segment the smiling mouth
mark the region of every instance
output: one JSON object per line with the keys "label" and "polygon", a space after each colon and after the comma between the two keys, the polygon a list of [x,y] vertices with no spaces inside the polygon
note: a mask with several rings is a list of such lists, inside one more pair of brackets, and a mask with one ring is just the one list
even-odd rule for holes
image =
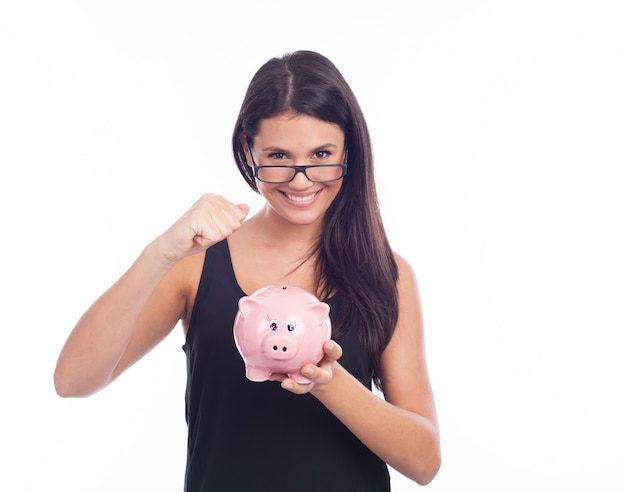
{"label": "smiling mouth", "polygon": [[315,192],[304,196],[290,195],[292,194],[284,193],[284,194],[288,199],[295,202],[302,203],[308,202],[314,199],[315,197],[319,192]]}

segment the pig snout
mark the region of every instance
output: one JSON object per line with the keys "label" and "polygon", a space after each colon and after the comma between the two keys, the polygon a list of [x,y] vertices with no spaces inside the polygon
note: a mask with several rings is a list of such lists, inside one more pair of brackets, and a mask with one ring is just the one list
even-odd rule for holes
{"label": "pig snout", "polygon": [[263,349],[264,353],[268,358],[276,360],[287,360],[295,356],[298,350],[298,342],[292,337],[276,334],[267,337],[264,341]]}

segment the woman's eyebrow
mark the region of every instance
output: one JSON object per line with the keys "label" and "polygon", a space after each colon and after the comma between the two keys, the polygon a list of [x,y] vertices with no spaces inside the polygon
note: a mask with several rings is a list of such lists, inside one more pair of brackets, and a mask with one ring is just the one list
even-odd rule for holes
{"label": "woman's eyebrow", "polygon": [[263,152],[273,152],[288,153],[288,151],[279,147],[270,146],[259,149]]}
{"label": "woman's eyebrow", "polygon": [[314,152],[322,150],[325,150],[330,148],[337,149],[337,145],[332,143],[327,143],[322,145],[321,145],[312,150]]}

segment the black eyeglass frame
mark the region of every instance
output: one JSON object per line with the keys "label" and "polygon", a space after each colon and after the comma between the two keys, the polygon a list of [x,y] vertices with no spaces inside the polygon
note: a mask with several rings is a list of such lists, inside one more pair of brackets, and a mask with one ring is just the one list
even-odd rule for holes
{"label": "black eyeglass frame", "polygon": [[[347,150],[344,163],[330,164],[323,164],[300,166],[289,166],[279,165],[261,166],[257,165],[252,154],[252,152],[249,141],[247,145],[252,164],[253,173],[255,178],[262,182],[270,184],[282,184],[290,182],[296,177],[298,173],[302,172],[309,181],[317,183],[324,183],[337,181],[346,176],[347,172]],[[269,181],[261,179],[258,175],[258,171],[263,168],[268,168],[293,169],[293,175],[289,180],[279,181]],[[321,168],[324,167],[338,167],[342,169],[342,172],[340,176],[336,178],[328,180],[315,180],[310,178],[307,173],[307,169],[312,168]]]}

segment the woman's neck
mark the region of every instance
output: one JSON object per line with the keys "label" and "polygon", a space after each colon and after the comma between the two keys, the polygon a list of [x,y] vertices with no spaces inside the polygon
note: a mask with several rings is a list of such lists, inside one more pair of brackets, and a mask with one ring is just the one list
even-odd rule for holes
{"label": "woman's neck", "polygon": [[320,220],[310,224],[295,224],[286,220],[275,212],[267,204],[256,216],[251,219],[257,230],[257,237],[265,244],[293,248],[304,248],[308,250],[316,243],[322,232],[322,221]]}

